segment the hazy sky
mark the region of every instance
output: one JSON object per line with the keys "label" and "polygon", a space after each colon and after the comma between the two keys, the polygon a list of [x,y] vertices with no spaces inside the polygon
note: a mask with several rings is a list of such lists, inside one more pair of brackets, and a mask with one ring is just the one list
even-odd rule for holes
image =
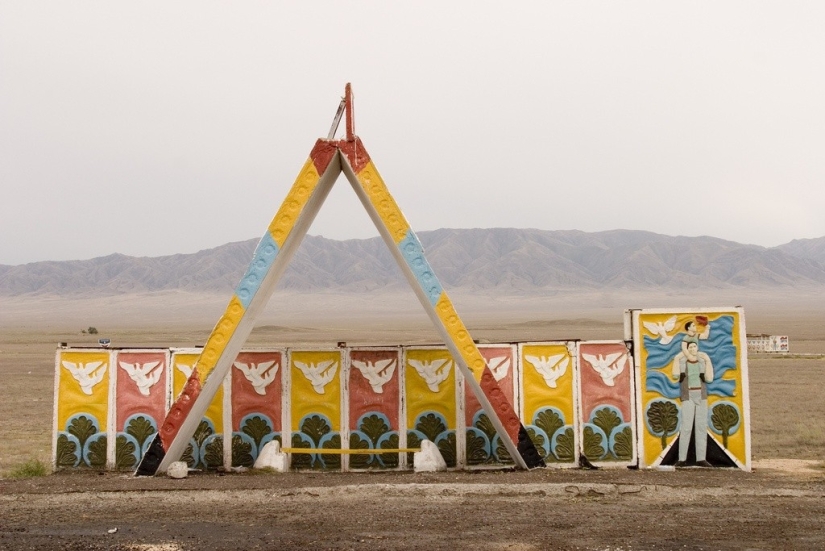
{"label": "hazy sky", "polygon": [[[413,2],[52,2],[0,1],[0,264],[90,258],[117,252],[141,257],[185,253],[262,236],[317,139],[326,135],[347,81],[355,92],[356,131],[414,229],[501,227],[584,230],[639,229],[672,235],[707,235],[766,246],[825,235],[825,2]],[[337,239],[371,237],[378,234],[342,176],[309,233]]]}

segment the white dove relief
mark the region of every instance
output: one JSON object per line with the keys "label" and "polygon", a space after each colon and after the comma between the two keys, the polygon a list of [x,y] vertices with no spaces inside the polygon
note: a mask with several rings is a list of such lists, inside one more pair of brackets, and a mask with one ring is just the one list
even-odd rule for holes
{"label": "white dove relief", "polygon": [[452,361],[448,359],[438,359],[431,361],[423,361],[412,359],[407,360],[425,381],[429,389],[433,392],[438,392],[440,384],[448,378],[452,364]]}
{"label": "white dove relief", "polygon": [[615,378],[622,373],[626,365],[628,358],[627,354],[623,352],[608,354],[606,357],[601,354],[597,356],[583,353],[582,356],[593,368],[601,377],[605,384],[611,387],[615,385]]}
{"label": "white dove relief", "polygon": [[525,357],[543,377],[547,385],[551,388],[556,388],[558,379],[564,375],[570,362],[570,357],[563,353],[554,355],[548,357],[527,355]]}
{"label": "white dove relief", "polygon": [[246,378],[252,385],[256,393],[262,395],[266,395],[266,387],[273,382],[278,371],[279,365],[276,360],[264,362],[247,364],[242,362],[235,361],[233,365],[243,373]]}
{"label": "white dove relief", "polygon": [[511,360],[509,356],[501,356],[499,357],[494,357],[487,361],[488,368],[490,369],[496,381],[500,381],[507,376],[511,363]]}
{"label": "white dove relief", "polygon": [[370,384],[375,393],[383,393],[383,385],[392,378],[397,364],[397,358],[391,358],[374,361],[370,361],[352,360],[352,365],[358,369]]}
{"label": "white dove relief", "polygon": [[184,374],[185,378],[188,380],[194,370],[195,364],[190,365],[186,364],[177,363],[176,366],[180,372]]}
{"label": "white dove relief", "polygon": [[129,363],[120,361],[119,365],[129,376],[136,384],[140,392],[144,396],[150,396],[150,388],[158,382],[163,371],[160,361],[149,362],[141,364],[139,363]]}
{"label": "white dove relief", "polygon": [[73,363],[65,360],[61,362],[64,368],[68,370],[80,385],[82,392],[88,395],[92,395],[92,390],[94,386],[101,382],[105,374],[107,363],[102,361],[83,363]]}
{"label": "white dove relief", "polygon": [[656,336],[660,338],[660,344],[665,345],[669,344],[672,340],[673,336],[667,334],[674,329],[676,324],[677,318],[673,316],[664,322],[642,322],[645,328]]}
{"label": "white dove relief", "polygon": [[325,394],[325,387],[333,378],[337,370],[338,362],[334,360],[327,360],[316,363],[304,363],[296,360],[294,363],[311,383],[315,391],[319,394]]}

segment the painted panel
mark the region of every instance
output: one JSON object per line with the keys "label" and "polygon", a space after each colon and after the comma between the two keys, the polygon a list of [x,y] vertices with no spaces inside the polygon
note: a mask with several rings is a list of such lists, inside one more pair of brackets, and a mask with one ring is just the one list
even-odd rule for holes
{"label": "painted panel", "polygon": [[[214,469],[224,464],[223,453],[223,436],[224,432],[223,413],[223,404],[224,388],[223,383],[216,391],[215,395],[180,459],[187,462],[193,468],[199,468]],[[200,351],[184,352],[173,352],[171,363],[172,367],[172,395],[175,400],[182,391],[200,355]]]}
{"label": "painted panel", "polygon": [[110,359],[111,355],[109,351],[71,351],[57,350],[56,389],[56,438],[54,447],[56,467],[85,467],[106,468],[108,459],[108,437],[110,382]]}
{"label": "painted panel", "polygon": [[456,393],[456,365],[449,351],[445,348],[413,348],[405,349],[405,388],[407,411],[407,442],[409,447],[418,447],[422,438],[436,443],[449,468],[457,465],[457,447],[456,432],[457,416]]}
{"label": "painted panel", "polygon": [[[513,464],[513,462],[500,440],[496,431],[472,390],[465,385],[465,400],[464,409],[466,433],[466,464],[470,466]],[[516,351],[513,345],[478,345],[478,350],[484,358],[495,379],[511,406],[515,409],[516,399],[515,393],[516,385]]]}
{"label": "painted panel", "polygon": [[704,309],[695,311],[647,310],[633,311],[633,324],[639,396],[638,411],[641,432],[640,443],[641,466],[668,464],[711,466],[736,466],[750,470],[750,439],[746,343],[743,312],[739,309]]}
{"label": "painted panel", "polygon": [[548,342],[546,343],[524,343],[519,345],[519,358],[522,369],[522,383],[523,419],[529,435],[548,466],[576,465],[577,455],[575,392],[575,355],[569,350],[575,346],[564,342]]}
{"label": "painted panel", "polygon": [[168,397],[168,355],[166,350],[147,350],[145,351],[118,351],[115,356],[115,363],[117,371],[115,390],[115,428],[116,432],[115,453],[115,468],[133,470],[139,462],[166,414]]}
{"label": "painted panel", "polygon": [[[341,372],[343,364],[342,350],[302,350],[292,351],[290,355],[291,399],[291,448],[322,448],[341,449],[342,410],[341,403],[342,395]],[[293,454],[291,458],[292,468],[341,469],[341,456],[337,454]]]}
{"label": "painted panel", "polygon": [[285,352],[277,350],[269,351],[241,352],[232,364],[231,375],[232,453],[232,465],[251,467],[265,444],[274,439],[281,442],[282,420],[282,370],[285,360]]}
{"label": "painted panel", "polygon": [[[401,369],[401,354],[399,348],[380,349],[370,348],[356,349],[349,349],[349,358],[350,368],[348,376],[349,408],[349,448],[354,449],[376,449],[385,448],[396,449],[400,447]],[[349,467],[353,469],[395,468],[399,467],[399,453],[394,453],[371,455],[351,455],[349,459]]]}
{"label": "painted panel", "polygon": [[625,341],[579,342],[579,385],[580,429],[578,433],[583,455],[593,464],[600,466],[623,466],[635,464],[635,406],[633,400],[633,361]]}

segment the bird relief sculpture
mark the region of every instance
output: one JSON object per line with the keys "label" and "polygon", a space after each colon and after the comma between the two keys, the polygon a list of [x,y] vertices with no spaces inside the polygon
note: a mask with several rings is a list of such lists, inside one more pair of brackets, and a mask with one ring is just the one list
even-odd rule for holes
{"label": "bird relief sculpture", "polygon": [[511,363],[511,358],[507,356],[501,356],[499,357],[494,357],[487,361],[488,368],[490,369],[496,381],[500,381],[507,376]]}
{"label": "bird relief sculpture", "polygon": [[189,379],[194,369],[195,364],[190,365],[177,363],[176,366],[180,372],[184,375],[187,380]]}
{"label": "bird relief sculpture", "polygon": [[279,364],[276,360],[264,362],[247,364],[242,362],[235,361],[233,366],[243,373],[246,378],[251,384],[256,393],[260,395],[266,395],[266,387],[270,385],[274,380],[279,368]]}
{"label": "bird relief sculpture", "polygon": [[74,378],[80,385],[82,392],[88,395],[92,394],[93,387],[102,381],[108,364],[100,361],[83,363],[82,362],[74,363],[65,360],[61,362],[64,368],[68,370]]}
{"label": "bird relief sculpture", "polygon": [[660,338],[660,345],[666,345],[672,341],[673,336],[667,334],[675,328],[677,319],[675,315],[663,322],[650,322],[644,321],[643,323],[644,327],[656,337]]}
{"label": "bird relief sculpture", "polygon": [[408,361],[425,381],[428,387],[432,392],[437,393],[442,382],[446,380],[450,373],[453,362],[448,359],[438,359],[431,361],[425,361],[410,359]]}
{"label": "bird relief sculpture", "polygon": [[383,393],[383,385],[391,379],[397,365],[397,358],[391,358],[374,361],[368,360],[364,361],[352,359],[352,365],[358,369],[367,380],[375,393]]}
{"label": "bird relief sculpture", "polygon": [[583,353],[582,356],[593,368],[600,376],[607,386],[615,386],[615,378],[623,372],[628,360],[628,355],[622,351],[605,356],[599,353],[599,356]]}
{"label": "bird relief sculpture", "polygon": [[525,358],[532,364],[539,374],[543,377],[546,384],[551,388],[557,388],[557,380],[565,374],[570,361],[570,357],[564,353],[548,356],[538,356],[526,355]]}
{"label": "bird relief sculpture", "polygon": [[136,384],[140,392],[144,396],[149,396],[151,387],[155,385],[160,379],[163,372],[163,368],[160,361],[149,362],[145,363],[127,363],[120,360],[119,365],[129,376]]}
{"label": "bird relief sculpture", "polygon": [[294,363],[312,385],[314,390],[319,394],[325,394],[325,386],[334,378],[338,366],[338,362],[334,360],[327,360],[316,363],[306,363],[295,360]]}

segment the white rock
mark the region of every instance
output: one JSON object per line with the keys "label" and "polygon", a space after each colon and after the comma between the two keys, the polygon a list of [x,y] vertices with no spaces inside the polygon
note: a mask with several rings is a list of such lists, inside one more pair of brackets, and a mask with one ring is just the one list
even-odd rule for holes
{"label": "white rock", "polygon": [[183,461],[178,461],[171,463],[167,470],[167,475],[171,478],[177,479],[186,478],[188,475],[188,464]]}
{"label": "white rock", "polygon": [[280,444],[277,440],[273,440],[264,445],[257,458],[253,467],[256,469],[270,468],[278,472],[287,472],[287,455],[280,451]]}
{"label": "white rock", "polygon": [[441,454],[437,446],[431,441],[425,439],[421,441],[421,452],[414,452],[414,472],[430,472],[445,471],[447,467],[446,463]]}

